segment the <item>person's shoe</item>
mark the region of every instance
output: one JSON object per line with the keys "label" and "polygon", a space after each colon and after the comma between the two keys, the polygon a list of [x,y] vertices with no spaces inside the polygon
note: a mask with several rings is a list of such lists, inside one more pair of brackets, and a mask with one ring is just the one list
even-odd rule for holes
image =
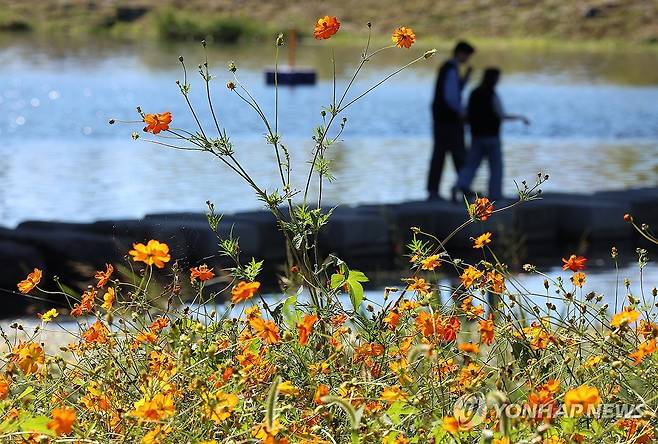
{"label": "person's shoe", "polygon": [[437,202],[445,200],[436,192],[430,192],[428,195],[427,201],[432,202]]}

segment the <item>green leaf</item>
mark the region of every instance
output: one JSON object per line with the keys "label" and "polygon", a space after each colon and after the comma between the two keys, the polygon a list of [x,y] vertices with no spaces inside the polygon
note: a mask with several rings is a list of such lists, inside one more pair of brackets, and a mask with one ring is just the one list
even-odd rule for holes
{"label": "green leaf", "polygon": [[416,414],[418,410],[411,406],[406,405],[405,403],[400,401],[396,401],[391,405],[387,411],[387,414],[391,420],[395,425],[399,425],[401,421],[400,416]]}
{"label": "green leaf", "polygon": [[295,308],[296,307],[298,294],[296,293],[286,298],[283,304],[282,309],[283,317],[286,324],[289,328],[294,329],[299,321],[299,316]]}
{"label": "green leaf", "polygon": [[29,417],[22,421],[20,426],[21,430],[26,431],[40,433],[49,435],[54,436],[53,431],[48,428],[47,425],[50,421],[50,418],[44,415],[39,415],[41,416]]}
{"label": "green leaf", "polygon": [[331,287],[332,289],[336,289],[343,285],[345,281],[345,276],[342,274],[336,273],[331,276]]}
{"label": "green leaf", "polygon": [[347,282],[349,290],[351,302],[355,311],[359,311],[361,304],[363,300],[364,291],[361,282],[368,282],[369,280],[362,271],[354,270],[348,270]]}
{"label": "green leaf", "polygon": [[566,416],[562,418],[560,422],[560,426],[562,430],[565,434],[571,434],[575,432],[576,430],[576,419],[574,418]]}
{"label": "green leaf", "polygon": [[349,270],[348,280],[352,281],[361,282],[368,282],[369,280],[363,272],[356,270]]}
{"label": "green leaf", "polygon": [[25,397],[34,392],[34,388],[31,386],[26,387],[24,390],[17,398],[17,400],[20,400]]}

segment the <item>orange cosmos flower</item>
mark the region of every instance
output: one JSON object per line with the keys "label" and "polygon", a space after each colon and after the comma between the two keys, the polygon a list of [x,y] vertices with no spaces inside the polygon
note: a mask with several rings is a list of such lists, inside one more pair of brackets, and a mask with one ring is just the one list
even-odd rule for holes
{"label": "orange cosmos flower", "polygon": [[314,37],[317,39],[327,39],[336,34],[340,27],[340,23],[336,17],[330,16],[324,16],[326,17],[319,18],[316,23],[314,33]]}
{"label": "orange cosmos flower", "polygon": [[35,373],[39,369],[39,364],[43,364],[45,358],[43,349],[40,344],[32,342],[21,342],[12,349],[13,356],[11,361],[16,363],[26,375]]}
{"label": "orange cosmos flower", "polygon": [[494,324],[493,317],[490,313],[488,320],[482,320],[478,321],[479,326],[480,338],[480,342],[487,345],[491,345],[494,340]]}
{"label": "orange cosmos flower", "polygon": [[479,353],[479,348],[477,344],[469,343],[462,343],[458,345],[458,349],[463,352],[466,353],[471,353],[475,354]]}
{"label": "orange cosmos flower", "polygon": [[163,112],[165,113],[153,114],[145,114],[143,121],[147,124],[144,128],[144,132],[149,132],[153,134],[157,134],[161,132],[169,129],[169,125],[172,120],[172,116],[171,112]]}
{"label": "orange cosmos flower", "polygon": [[7,376],[4,374],[0,376],[0,399],[4,399],[8,396],[10,387],[11,379]]}
{"label": "orange cosmos flower", "polygon": [[431,271],[440,266],[441,264],[439,255],[432,255],[421,261],[421,269],[423,270],[427,270]]}
{"label": "orange cosmos flower", "polygon": [[639,364],[645,357],[655,352],[656,350],[656,339],[651,339],[651,340],[641,343],[638,347],[636,351],[629,354],[629,357],[635,361],[635,364]]}
{"label": "orange cosmos flower", "polygon": [[38,285],[41,279],[42,275],[42,271],[38,268],[34,268],[33,272],[30,273],[25,280],[23,280],[17,284],[19,291],[24,294],[28,293]]}
{"label": "orange cosmos flower", "polygon": [[468,319],[473,320],[478,318],[484,314],[485,310],[483,306],[479,305],[473,305],[473,296],[467,296],[463,301],[461,305],[462,310],[464,311]]}
{"label": "orange cosmos flower", "polygon": [[236,304],[247,300],[253,297],[256,292],[260,287],[260,283],[256,281],[248,283],[244,281],[240,281],[236,286],[234,286],[231,292],[232,295],[231,300],[233,304]]}
{"label": "orange cosmos flower", "polygon": [[261,318],[256,318],[252,320],[251,319],[250,324],[258,334],[259,337],[265,341],[270,344],[275,344],[280,341],[280,337],[279,330],[275,323],[269,320],[265,320]]}
{"label": "orange cosmos flower", "polygon": [[62,407],[60,408],[55,408],[52,412],[52,420],[47,425],[48,429],[52,430],[57,436],[70,434],[72,431],[72,427],[76,419],[76,415],[75,410],[69,407]]}
{"label": "orange cosmos flower", "polygon": [[308,339],[311,332],[312,332],[313,326],[318,319],[317,315],[313,314],[310,314],[305,316],[302,322],[297,325],[299,336],[299,342],[301,345],[305,345],[308,343]]}
{"label": "orange cosmos flower", "polygon": [[564,400],[564,404],[566,409],[566,413],[571,416],[579,416],[583,414],[589,414],[601,401],[598,388],[586,385],[582,385],[578,387],[570,389],[565,393]]}
{"label": "orange cosmos flower", "polygon": [[106,270],[104,271],[98,271],[95,273],[95,277],[98,281],[97,286],[97,288],[101,288],[105,286],[109,280],[114,270],[113,266],[110,264],[106,264]]}
{"label": "orange cosmos flower", "polygon": [[380,344],[376,343],[367,343],[355,348],[354,357],[355,364],[364,360],[368,357],[374,357],[381,356],[384,352],[384,346]]}
{"label": "orange cosmos flower", "polygon": [[456,340],[456,335],[460,330],[461,324],[458,318],[454,316],[449,317],[442,317],[440,323],[440,329],[439,334],[441,339],[445,341],[451,342]]}
{"label": "orange cosmos flower", "polygon": [[478,249],[480,249],[491,242],[491,238],[492,234],[490,232],[486,232],[475,238],[473,248]]}
{"label": "orange cosmos flower", "polygon": [[562,258],[563,264],[563,270],[570,270],[574,272],[580,271],[585,269],[587,260],[586,258],[581,256],[572,255],[567,259]]}
{"label": "orange cosmos flower", "polygon": [[317,404],[323,404],[322,398],[327,395],[328,395],[330,391],[330,387],[324,384],[320,384],[316,390],[314,396],[314,402]]}
{"label": "orange cosmos flower", "polygon": [[71,316],[78,317],[84,314],[92,311],[94,303],[97,293],[95,289],[91,288],[90,290],[84,292],[80,304],[75,304],[71,312]]}
{"label": "orange cosmos flower", "polygon": [[470,204],[468,208],[468,211],[471,218],[476,220],[485,221],[492,215],[493,211],[493,205],[488,198],[477,198],[474,203]]}
{"label": "orange cosmos flower", "polygon": [[167,244],[152,239],[145,245],[141,243],[133,244],[133,250],[128,251],[135,262],[143,262],[149,265],[154,265],[159,268],[164,268],[166,262],[169,262],[171,258],[169,252],[169,248]]}
{"label": "orange cosmos flower", "polygon": [[411,28],[403,27],[399,27],[393,31],[392,36],[392,40],[398,48],[409,48],[415,43],[416,39],[416,35]]}
{"label": "orange cosmos flower", "polygon": [[654,431],[650,423],[645,420],[633,418],[628,418],[619,420],[616,425],[626,432],[626,442],[630,442],[638,444],[648,444],[654,442]]}
{"label": "orange cosmos flower", "polygon": [[153,321],[149,327],[150,332],[158,333],[166,327],[167,327],[169,323],[169,319],[165,317],[159,317]]}
{"label": "orange cosmos flower", "polygon": [[426,282],[424,278],[413,277],[407,289],[410,291],[415,291],[421,295],[424,295],[430,292],[430,285]]}
{"label": "orange cosmos flower", "polygon": [[141,420],[154,421],[159,421],[171,417],[175,413],[175,409],[173,397],[171,393],[168,394],[158,393],[151,397],[145,397],[134,403],[134,410],[130,413]]}
{"label": "orange cosmos flower", "polygon": [[346,321],[348,317],[344,314],[337,314],[339,315],[335,315],[330,318],[330,323],[335,327],[339,327],[343,325]]}
{"label": "orange cosmos flower", "polygon": [[390,330],[395,330],[395,329],[398,324],[401,317],[400,313],[399,312],[395,310],[390,310],[386,315],[383,320],[383,322],[387,325]]}
{"label": "orange cosmos flower", "polygon": [[506,289],[504,277],[502,274],[497,273],[493,271],[488,272],[486,277],[487,279],[487,284],[489,284],[489,291],[490,291],[496,294],[502,294]]}
{"label": "orange cosmos flower", "polygon": [[93,343],[102,344],[107,343],[109,339],[108,335],[109,331],[106,326],[102,324],[98,319],[90,327],[89,329],[82,333],[82,337],[86,343]]}
{"label": "orange cosmos flower", "polygon": [[207,265],[203,264],[202,266],[196,267],[190,269],[190,279],[193,284],[197,279],[202,282],[212,279],[215,275],[211,268],[209,269]]}
{"label": "orange cosmos flower", "polygon": [[611,327],[621,327],[622,325],[626,325],[630,324],[634,322],[639,318],[640,314],[635,310],[631,307],[625,307],[623,311],[614,315],[613,316],[611,322]]}
{"label": "orange cosmos flower", "polygon": [[448,416],[444,417],[442,421],[442,425],[444,430],[449,433],[455,434],[461,431],[469,431],[472,427],[470,419],[467,421],[465,417],[467,415],[456,415],[459,417]]}

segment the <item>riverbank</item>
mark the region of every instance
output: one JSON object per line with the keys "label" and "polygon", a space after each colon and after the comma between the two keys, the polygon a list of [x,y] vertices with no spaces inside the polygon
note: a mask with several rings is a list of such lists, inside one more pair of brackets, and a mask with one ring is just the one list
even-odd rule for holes
{"label": "riverbank", "polygon": [[[131,276],[130,264],[125,255],[133,243],[155,238],[171,246],[172,262],[177,260],[183,275],[189,267],[205,263],[219,270],[230,265],[218,252],[216,234],[209,228],[205,214],[187,213],[160,213],[133,220],[109,220],[87,223],[28,221],[13,229],[0,229],[0,265],[3,269],[0,286],[8,294],[34,266],[44,270],[44,286],[56,276],[66,288],[82,289],[93,282],[94,270],[104,268],[104,263],[113,263],[123,276]],[[472,237],[486,231],[493,232],[497,257],[518,271],[524,263],[555,265],[557,259],[574,251],[588,256],[592,262],[609,263],[610,247],[615,246],[623,253],[632,254],[636,245],[649,248],[622,217],[628,212],[639,222],[658,227],[658,188],[603,192],[587,195],[549,193],[541,200],[525,203],[493,217],[485,223],[474,224],[459,232],[446,247],[457,257],[473,257]],[[440,202],[417,201],[394,204],[363,205],[354,207],[338,207],[318,242],[322,255],[333,253],[354,267],[374,276],[406,268],[408,260],[405,247],[412,239],[412,227],[417,227],[442,239],[468,218],[462,205]],[[219,235],[225,237],[232,233],[240,239],[241,254],[246,261],[253,257],[266,261],[261,280],[270,288],[275,288],[278,276],[286,265],[285,250],[280,233],[271,215],[265,211],[252,211],[226,215],[218,228]],[[3,315],[37,309],[54,304],[67,305],[65,301],[34,301],[19,295],[7,294]],[[502,207],[507,202],[499,202],[496,207]]]}
{"label": "riverbank", "polygon": [[[399,24],[413,26],[423,43],[435,42],[434,36],[441,36],[441,40],[451,41],[462,36],[478,40],[481,44],[507,42],[577,46],[611,46],[658,43],[657,15],[658,0],[643,2],[627,2],[620,0],[592,1],[587,3],[543,1],[527,2],[492,1],[485,4],[475,0],[467,0],[456,3],[443,0],[428,4],[419,0],[407,1],[402,7],[390,1],[330,2],[311,1],[302,3],[282,0],[230,2],[226,0],[188,1],[181,4],[168,0],[158,2],[98,1],[91,0],[45,1],[36,9],[26,3],[7,0],[0,0],[0,31],[25,33],[30,32],[52,35],[113,37],[121,39],[199,40],[206,37],[224,43],[232,43],[267,39],[293,26],[301,37],[310,37],[314,18],[327,14],[340,16],[343,32],[335,40],[353,42],[354,37],[365,34],[365,22],[372,21],[377,34],[386,33]],[[384,11],[375,17],[373,11]]]}

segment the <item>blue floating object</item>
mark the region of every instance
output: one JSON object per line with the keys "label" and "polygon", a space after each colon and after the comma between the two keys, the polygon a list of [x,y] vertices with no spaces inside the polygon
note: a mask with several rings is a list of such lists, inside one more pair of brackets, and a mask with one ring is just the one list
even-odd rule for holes
{"label": "blue floating object", "polygon": [[[278,85],[315,85],[317,77],[315,71],[311,69],[282,67],[278,71]],[[267,85],[275,85],[275,72],[272,68],[265,71],[265,79]]]}

